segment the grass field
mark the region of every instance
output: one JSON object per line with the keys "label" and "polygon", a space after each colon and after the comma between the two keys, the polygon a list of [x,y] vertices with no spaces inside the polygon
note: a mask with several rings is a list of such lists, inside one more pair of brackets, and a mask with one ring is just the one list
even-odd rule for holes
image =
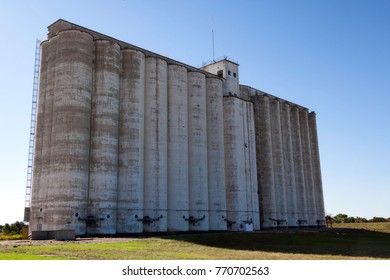
{"label": "grass field", "polygon": [[285,231],[242,233],[212,233],[173,235],[161,237],[138,238],[125,242],[113,242],[93,244],[85,244],[80,240],[58,244],[40,245],[32,245],[27,241],[23,243],[16,243],[12,246],[6,245],[0,240],[0,259],[25,259],[29,260],[38,259],[92,260],[97,259],[162,259],[166,260],[173,259],[280,259],[284,260],[293,259],[301,259],[305,260],[316,259],[390,259],[390,223],[368,223],[366,224],[335,224],[333,229],[316,231],[312,230],[299,231],[295,232],[291,230]]}

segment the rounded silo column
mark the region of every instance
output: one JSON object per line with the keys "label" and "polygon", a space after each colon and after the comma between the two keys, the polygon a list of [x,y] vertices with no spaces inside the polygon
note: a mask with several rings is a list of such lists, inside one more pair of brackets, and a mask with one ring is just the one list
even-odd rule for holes
{"label": "rounded silo column", "polygon": [[307,206],[308,222],[309,226],[317,226],[317,218],[315,202],[314,184],[313,177],[312,161],[310,140],[309,131],[308,117],[308,113],[307,108],[299,111],[299,116],[301,136],[301,141],[303,161],[304,173],[305,178],[306,196]]}
{"label": "rounded silo column", "polygon": [[188,72],[188,127],[189,171],[189,216],[193,219],[189,221],[190,231],[207,231],[209,228],[209,217],[208,182],[207,139],[207,126],[206,93],[206,80],[205,75],[199,72]]}
{"label": "rounded silo column", "polygon": [[87,234],[116,234],[117,186],[118,162],[118,137],[119,115],[120,62],[120,48],[118,44],[114,42],[103,40],[97,40],[95,43],[95,59],[94,64],[95,68],[94,77],[95,89],[92,95],[91,128],[90,166],[89,181]]}
{"label": "rounded silo column", "polygon": [[296,189],[297,204],[298,218],[297,222],[299,227],[304,227],[308,226],[307,206],[305,176],[304,171],[302,151],[301,140],[300,128],[299,115],[299,109],[296,107],[290,107],[291,136],[292,142],[292,146],[294,166],[295,183]]}
{"label": "rounded silo column", "polygon": [[317,218],[319,226],[325,226],[325,214],[322,183],[320,161],[319,146],[318,139],[316,119],[316,115],[314,111],[309,114],[309,124],[310,140],[312,152],[312,157],[313,175],[314,183],[315,199]]}
{"label": "rounded silo column", "polygon": [[53,122],[51,146],[50,178],[48,212],[51,216],[54,230],[69,229],[74,229],[76,235],[86,234],[86,222],[82,220],[87,217],[87,207],[89,164],[91,107],[91,96],[93,89],[93,55],[94,45],[92,36],[83,32],[72,30],[68,30],[58,33],[57,58],[53,102]]}
{"label": "rounded silo column", "polygon": [[273,165],[272,148],[271,125],[269,99],[267,96],[259,95],[253,97],[255,117],[256,139],[257,168],[259,191],[259,202],[260,212],[261,228],[266,229],[272,229],[277,227],[276,218],[275,193],[274,184],[274,176]]}
{"label": "rounded silo column", "polygon": [[168,211],[167,215],[168,231],[189,231],[189,224],[187,220],[189,213],[189,201],[188,144],[188,101],[187,70],[185,67],[177,65],[169,65],[168,68]]}
{"label": "rounded silo column", "polygon": [[[40,74],[38,102],[36,120],[34,155],[34,164],[31,199],[30,218],[29,225],[31,230],[39,230],[38,225],[42,225],[43,221],[43,217],[41,209],[46,198],[43,194],[47,192],[47,184],[42,184],[43,180],[43,174],[49,174],[50,154],[50,145],[45,147],[46,152],[48,151],[49,158],[43,160],[44,140],[44,135],[51,136],[51,128],[48,128],[48,132],[44,130],[45,126],[45,121],[48,116],[47,112],[48,106],[52,106],[52,102],[49,101],[46,106],[46,98],[48,94],[47,89],[47,76],[49,67],[48,58],[50,53],[55,55],[55,44],[53,52],[53,44],[48,41],[43,41],[41,45]],[[52,112],[52,107],[50,111]]]}
{"label": "rounded silo column", "polygon": [[208,161],[209,209],[209,230],[227,230],[226,203],[225,170],[225,165],[224,156],[225,156],[224,147],[223,96],[222,81],[216,78],[206,78],[206,84],[207,120],[207,153]]}
{"label": "rounded silo column", "polygon": [[119,130],[119,146],[118,179],[118,191],[117,230],[118,233],[134,233],[143,231],[143,222],[138,220],[143,218],[144,180],[144,99],[145,77],[145,57],[143,53],[136,50],[124,49],[122,52],[122,63],[121,82],[120,97]]}
{"label": "rounded silo column", "polygon": [[294,163],[292,143],[291,125],[290,118],[290,107],[288,103],[281,103],[281,121],[283,145],[284,162],[285,182],[286,191],[287,211],[287,218],[289,227],[298,227],[299,225],[298,220],[297,205],[295,173],[294,172]]}
{"label": "rounded silo column", "polygon": [[274,180],[275,191],[276,213],[278,227],[288,227],[287,218],[287,211],[286,194],[284,172],[283,149],[280,115],[280,100],[271,99],[270,102],[271,127],[272,149],[273,162]]}
{"label": "rounded silo column", "polygon": [[260,230],[260,216],[259,207],[258,184],[257,174],[256,151],[255,131],[254,114],[254,106],[252,102],[245,102],[245,113],[247,122],[246,135],[245,145],[246,163],[247,185],[247,197],[248,205],[250,206],[248,210],[252,213],[251,218],[253,222],[253,230]]}
{"label": "rounded silo column", "polygon": [[167,62],[161,59],[148,56],[145,60],[145,101],[144,154],[144,215],[142,218],[145,232],[163,232],[167,231],[167,145],[168,141],[167,136]]}
{"label": "rounded silo column", "polygon": [[227,217],[230,225],[227,229],[234,231],[242,230],[243,226],[242,221],[247,221],[247,195],[246,191],[247,185],[245,170],[246,159],[245,158],[245,144],[243,131],[245,126],[243,112],[243,101],[235,97],[223,97],[224,115],[225,160],[226,191]]}

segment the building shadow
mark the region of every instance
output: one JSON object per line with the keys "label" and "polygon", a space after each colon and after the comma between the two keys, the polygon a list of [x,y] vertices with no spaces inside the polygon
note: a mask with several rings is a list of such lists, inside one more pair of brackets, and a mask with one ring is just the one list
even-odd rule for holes
{"label": "building shadow", "polygon": [[327,255],[343,257],[383,258],[390,259],[390,233],[379,232],[360,229],[324,229],[302,230],[292,230],[288,230],[249,232],[192,233],[176,235],[168,235],[163,238],[187,242],[204,246],[234,250],[241,250],[278,253],[295,254],[306,254]]}

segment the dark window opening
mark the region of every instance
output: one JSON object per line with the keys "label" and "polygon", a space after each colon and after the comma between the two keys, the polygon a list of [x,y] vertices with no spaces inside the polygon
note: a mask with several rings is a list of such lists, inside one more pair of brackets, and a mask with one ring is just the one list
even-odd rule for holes
{"label": "dark window opening", "polygon": [[236,73],[234,71],[233,76],[234,77],[236,78]]}
{"label": "dark window opening", "polygon": [[219,70],[217,73],[217,74],[221,79],[223,76],[223,70]]}
{"label": "dark window opening", "polygon": [[229,69],[228,71],[228,75],[231,75],[231,71]]}

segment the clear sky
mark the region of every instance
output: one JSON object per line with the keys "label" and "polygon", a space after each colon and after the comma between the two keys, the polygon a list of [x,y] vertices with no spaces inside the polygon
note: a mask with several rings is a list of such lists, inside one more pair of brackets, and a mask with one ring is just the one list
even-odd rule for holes
{"label": "clear sky", "polygon": [[12,1],[0,0],[0,72],[0,132],[0,224],[11,223],[23,219],[31,106],[35,45],[36,38],[46,39],[48,25],[61,18],[110,36],[194,66],[201,66],[203,62],[213,58],[211,29],[213,18],[215,35],[215,57],[227,55],[240,63],[240,83],[256,88],[307,107],[317,113],[317,117],[326,213],[335,215],[341,212],[349,215],[370,218],[374,216],[390,217],[390,1],[370,0],[321,0],[195,1],[74,0],[60,1]]}

